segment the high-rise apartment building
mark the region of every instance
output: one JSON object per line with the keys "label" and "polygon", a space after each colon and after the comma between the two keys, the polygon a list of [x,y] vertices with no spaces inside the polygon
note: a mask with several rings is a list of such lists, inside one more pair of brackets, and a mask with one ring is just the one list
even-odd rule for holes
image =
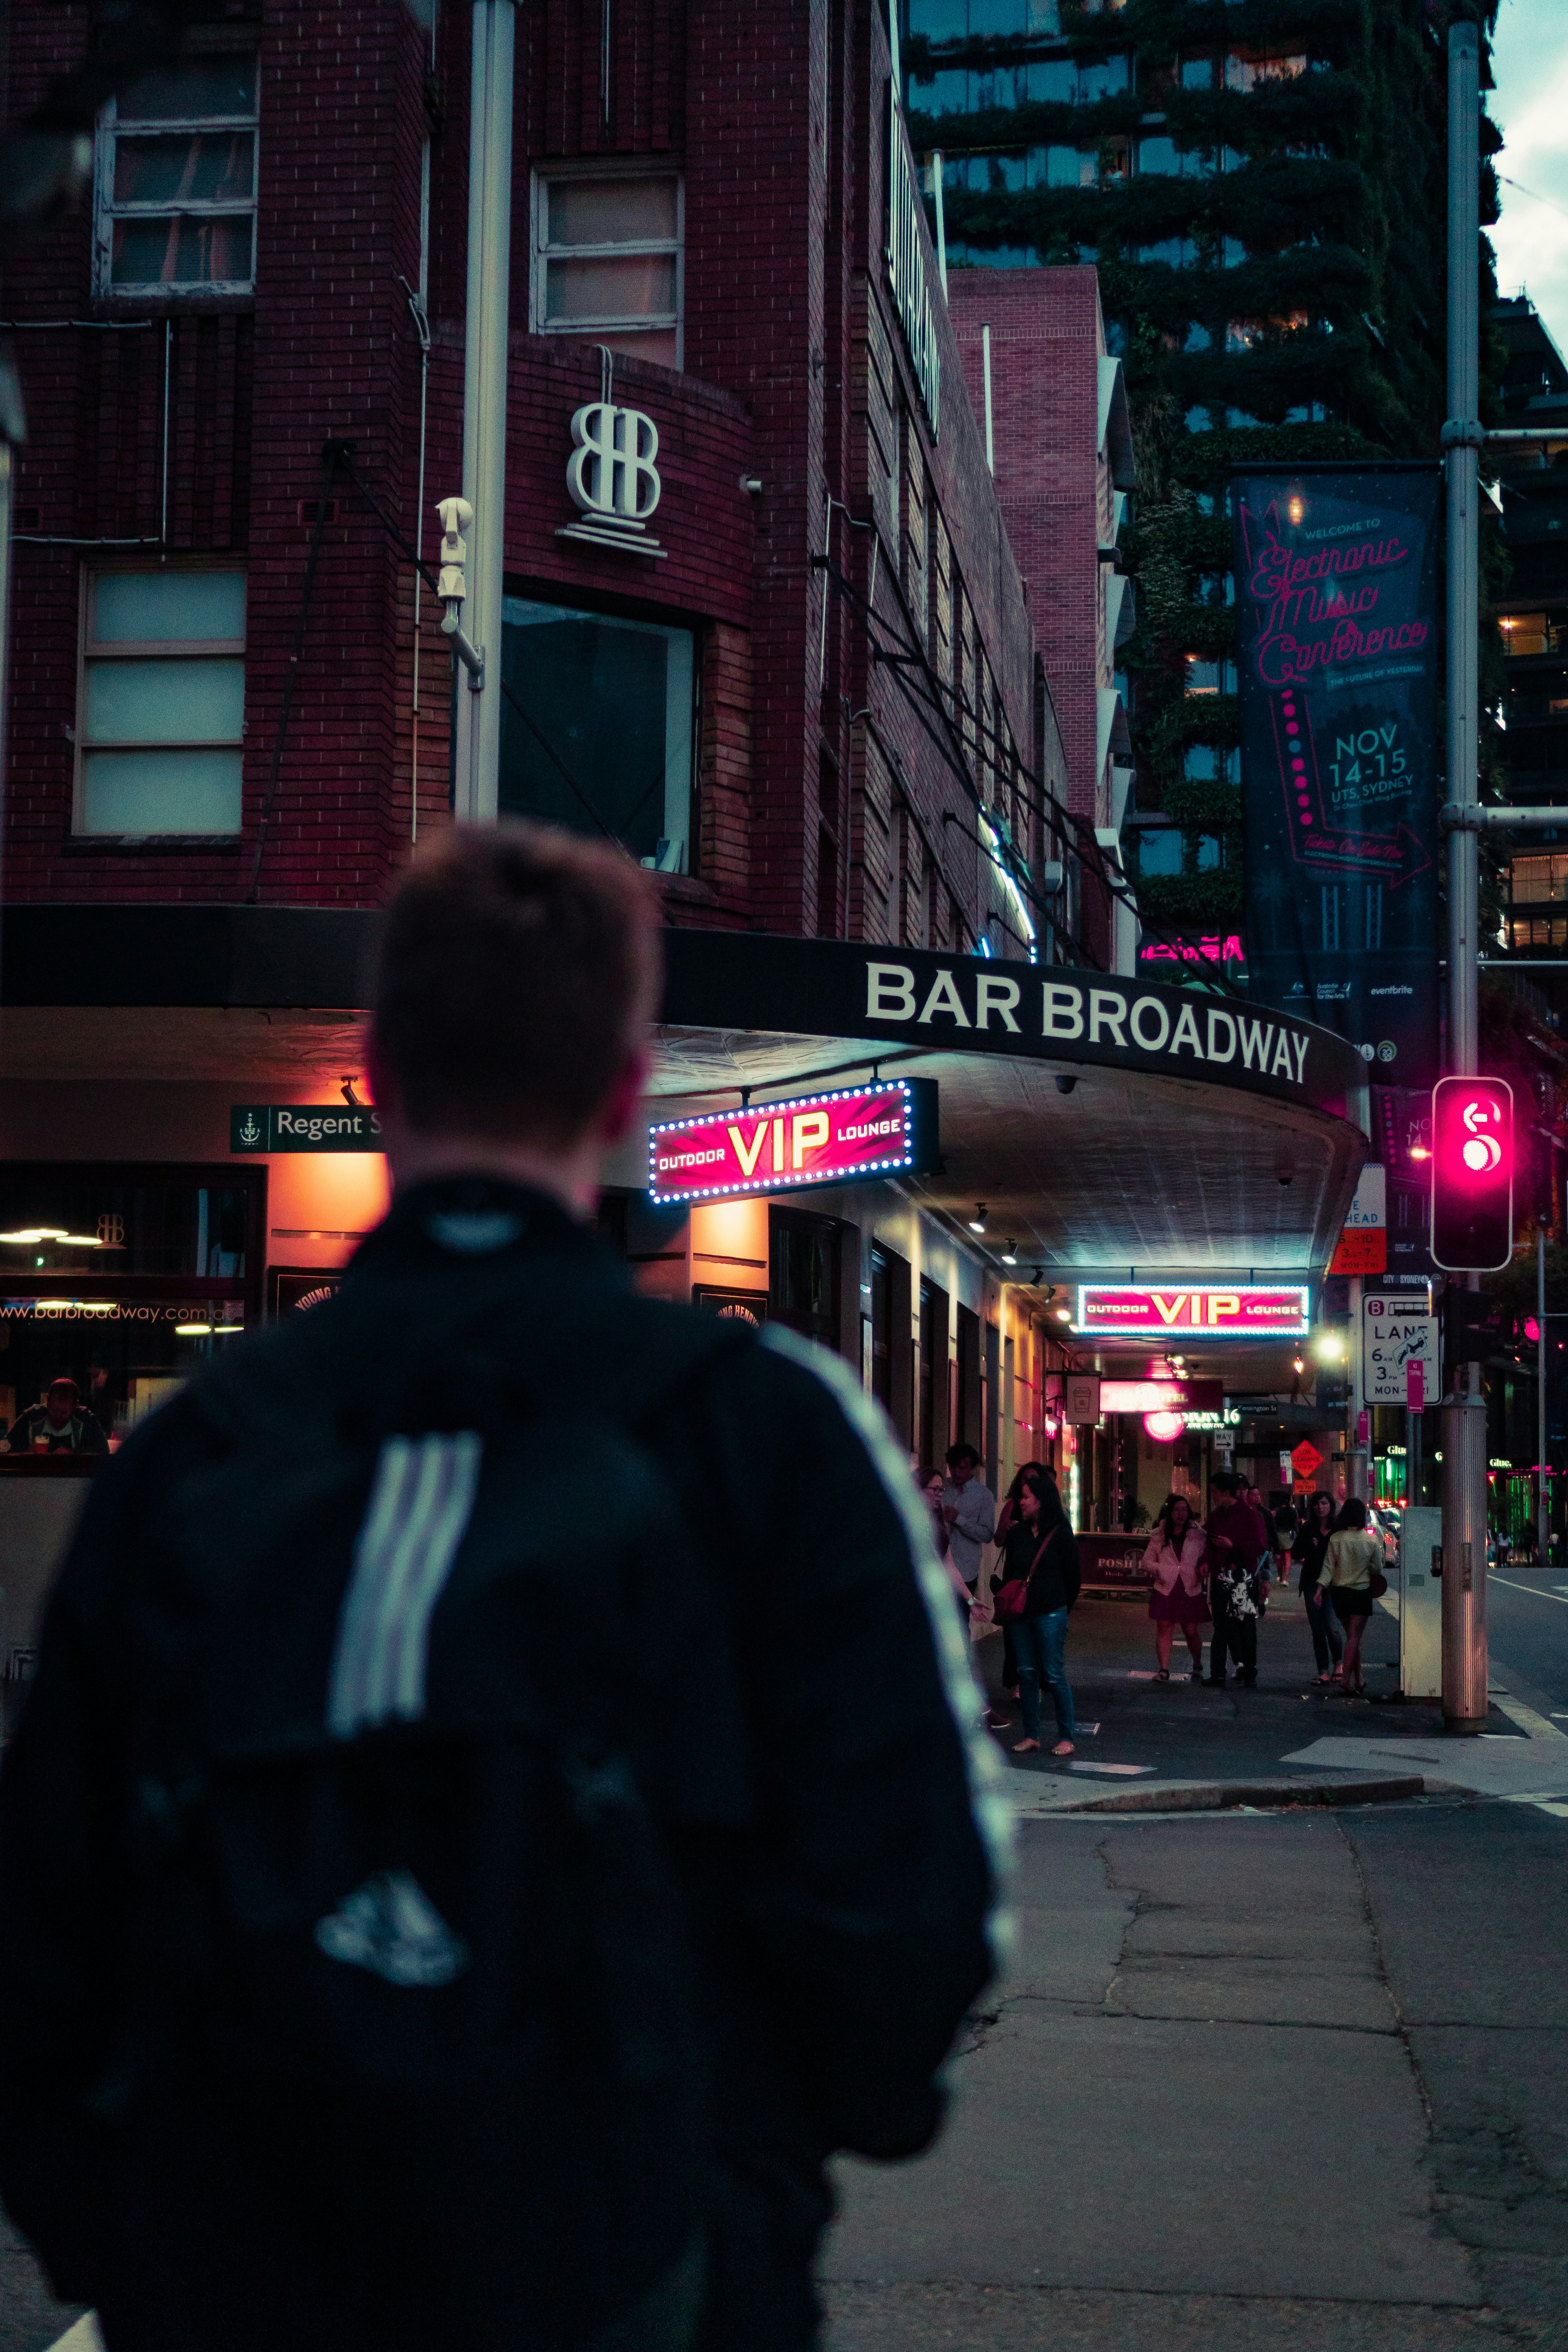
{"label": "high-rise apartment building", "polygon": [[1111,351],[1125,358],[1140,475],[1123,542],[1138,587],[1138,625],[1123,654],[1138,774],[1125,852],[1150,915],[1202,931],[1234,926],[1242,903],[1226,468],[1250,461],[1433,455],[1444,410],[1444,12],[1417,0],[906,0],[903,67],[912,135],[927,159],[931,219],[941,213],[950,269],[1096,263]]}

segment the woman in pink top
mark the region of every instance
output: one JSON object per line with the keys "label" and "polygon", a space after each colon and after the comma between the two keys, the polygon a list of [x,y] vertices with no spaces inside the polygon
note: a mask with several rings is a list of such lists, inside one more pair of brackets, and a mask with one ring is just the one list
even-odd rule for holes
{"label": "woman in pink top", "polygon": [[1153,1580],[1148,1613],[1155,1627],[1159,1682],[1167,1682],[1174,1626],[1181,1624],[1192,1660],[1192,1680],[1200,1680],[1203,1673],[1203,1625],[1210,1621],[1204,1566],[1206,1538],[1204,1528],[1194,1520],[1185,1495],[1168,1497],[1142,1560]]}

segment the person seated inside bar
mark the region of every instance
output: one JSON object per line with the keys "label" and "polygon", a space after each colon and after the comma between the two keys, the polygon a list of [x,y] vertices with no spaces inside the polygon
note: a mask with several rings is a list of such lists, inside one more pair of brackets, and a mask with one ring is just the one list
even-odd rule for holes
{"label": "person seated inside bar", "polygon": [[106,1436],[97,1417],[79,1403],[79,1392],[74,1379],[61,1375],[50,1382],[42,1402],[19,1415],[0,1443],[0,1452],[22,1454],[102,1454],[108,1451]]}

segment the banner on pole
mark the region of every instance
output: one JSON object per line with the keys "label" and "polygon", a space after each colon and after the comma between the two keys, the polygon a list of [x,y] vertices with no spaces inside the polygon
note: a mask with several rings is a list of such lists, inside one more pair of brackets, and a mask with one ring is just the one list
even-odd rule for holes
{"label": "banner on pole", "polygon": [[1251,471],[1233,479],[1242,778],[1247,866],[1247,947],[1252,992],[1263,1002],[1314,1019],[1355,1045],[1383,1084],[1426,1088],[1436,1078],[1437,955],[1436,768],[1438,743],[1438,473],[1436,468]]}

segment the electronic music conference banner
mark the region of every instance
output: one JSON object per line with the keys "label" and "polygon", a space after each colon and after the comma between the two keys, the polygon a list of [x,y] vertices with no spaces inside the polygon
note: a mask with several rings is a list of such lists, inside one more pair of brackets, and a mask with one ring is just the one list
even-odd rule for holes
{"label": "electronic music conference banner", "polygon": [[1247,946],[1252,993],[1271,1006],[1315,1020],[1356,1045],[1380,1083],[1426,1089],[1437,1076],[1437,1010],[1438,473],[1426,468],[1241,473],[1233,479],[1243,799],[1247,865]]}

